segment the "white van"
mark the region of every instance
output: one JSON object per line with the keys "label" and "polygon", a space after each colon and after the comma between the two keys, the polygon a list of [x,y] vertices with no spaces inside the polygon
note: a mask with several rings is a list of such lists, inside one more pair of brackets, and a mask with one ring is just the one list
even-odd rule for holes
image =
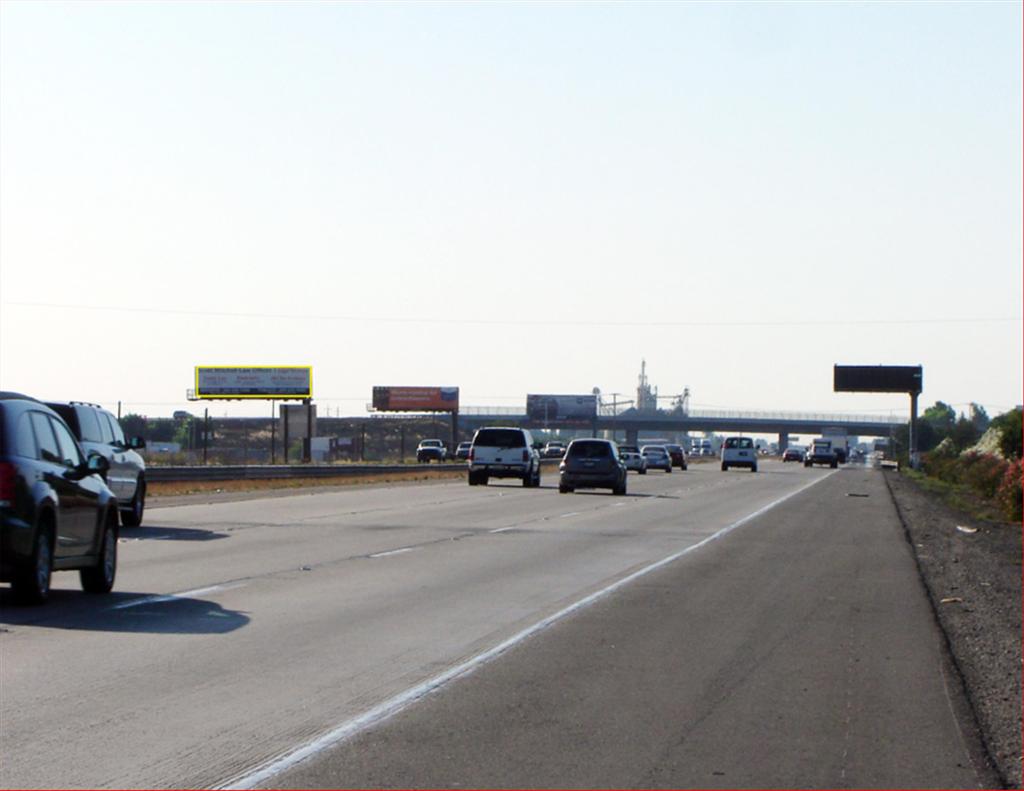
{"label": "white van", "polygon": [[721,470],[726,471],[731,467],[747,467],[755,474],[757,470],[757,451],[753,439],[746,437],[727,437],[723,443],[721,451]]}

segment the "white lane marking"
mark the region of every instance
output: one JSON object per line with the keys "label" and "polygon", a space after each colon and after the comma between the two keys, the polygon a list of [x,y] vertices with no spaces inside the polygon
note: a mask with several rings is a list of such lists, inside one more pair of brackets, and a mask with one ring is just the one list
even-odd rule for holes
{"label": "white lane marking", "polygon": [[580,514],[580,512],[571,512],[560,515],[560,518],[565,518],[574,516]]}
{"label": "white lane marking", "polygon": [[232,589],[245,586],[243,582],[229,584],[223,584],[200,588],[173,594],[154,595],[116,605],[109,609],[117,610],[134,607],[152,603],[158,603],[193,597],[215,592]]}
{"label": "white lane marking", "polygon": [[368,555],[369,558],[379,558],[414,551],[416,547],[407,547]]}
{"label": "white lane marking", "polygon": [[457,678],[473,671],[520,643],[557,622],[638,579],[720,538],[834,474],[829,472],[712,534],[699,542],[645,567],[587,596],[530,626],[491,648],[430,679],[400,693],[339,725],[309,742],[272,758],[248,772],[234,777],[215,789],[250,789],[306,759],[326,750],[391,717]]}
{"label": "white lane marking", "polygon": [[508,531],[515,529],[514,525],[513,526],[506,527],[495,529],[489,530],[488,533],[500,533]]}

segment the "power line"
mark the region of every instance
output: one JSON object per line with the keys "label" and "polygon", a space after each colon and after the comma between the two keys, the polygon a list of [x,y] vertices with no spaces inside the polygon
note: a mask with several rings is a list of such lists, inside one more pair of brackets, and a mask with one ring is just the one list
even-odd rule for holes
{"label": "power line", "polygon": [[2,305],[13,307],[153,314],[240,319],[271,319],[293,321],[307,320],[370,323],[458,325],[567,326],[618,327],[789,327],[971,324],[1021,322],[1022,317],[956,317],[901,319],[839,319],[796,321],[610,321],[559,319],[517,320],[505,319],[380,316],[362,316],[335,314],[305,314],[204,310],[189,310],[172,308],[89,305],[41,302],[7,301]]}

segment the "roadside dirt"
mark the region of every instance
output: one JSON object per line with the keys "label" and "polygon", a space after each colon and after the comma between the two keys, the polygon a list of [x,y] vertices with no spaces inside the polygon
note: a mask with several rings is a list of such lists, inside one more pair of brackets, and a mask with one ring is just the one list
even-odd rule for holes
{"label": "roadside dirt", "polygon": [[406,482],[419,483],[436,480],[452,480],[466,477],[464,470],[432,470],[420,467],[406,471],[375,475],[345,476],[322,478],[249,479],[223,481],[150,481],[147,486],[147,496],[154,499],[146,504],[155,506],[162,503],[162,498],[187,495],[217,493],[262,493],[267,495],[278,490],[283,494],[290,495],[297,494],[296,489],[315,489],[373,485]]}
{"label": "roadside dirt", "polygon": [[1022,648],[1022,530],[1019,524],[982,520],[954,510],[904,475],[891,470],[884,475],[912,547],[938,621],[946,637],[956,667],[961,676],[988,752],[1007,787],[1022,788],[1022,691],[1021,686]]}

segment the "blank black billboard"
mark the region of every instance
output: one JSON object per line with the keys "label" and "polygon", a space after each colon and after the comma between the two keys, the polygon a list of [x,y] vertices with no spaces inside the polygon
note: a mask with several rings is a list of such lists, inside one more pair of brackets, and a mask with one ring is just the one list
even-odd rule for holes
{"label": "blank black billboard", "polygon": [[922,392],[923,376],[922,366],[854,366],[834,365],[834,392],[872,392],[917,393]]}

